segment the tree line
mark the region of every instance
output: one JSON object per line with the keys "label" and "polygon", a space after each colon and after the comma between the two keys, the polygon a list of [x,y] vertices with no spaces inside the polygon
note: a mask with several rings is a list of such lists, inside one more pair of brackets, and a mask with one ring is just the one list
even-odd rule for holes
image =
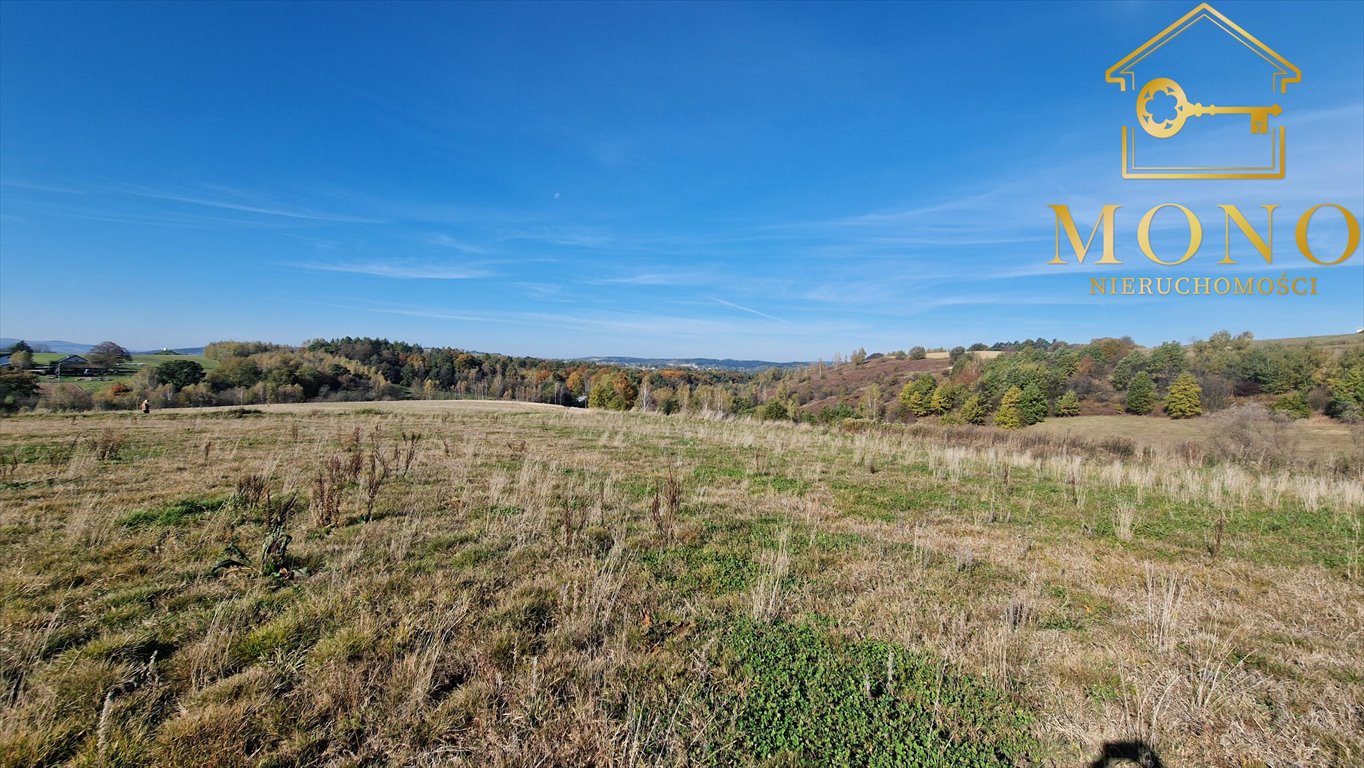
{"label": "tree line", "polygon": [[[942,372],[917,374],[897,389],[877,381],[817,409],[826,394],[813,385],[830,370],[822,363],[804,368],[755,372],[674,368],[653,370],[611,364],[511,356],[365,337],[311,340],[298,348],[262,342],[222,341],[207,345],[203,355],[217,365],[208,369],[191,358],[144,367],[129,378],[92,393],[72,384],[41,384],[27,371],[13,366],[0,372],[0,410],[40,405],[54,410],[131,409],[146,398],[154,407],[445,398],[503,399],[615,410],[701,411],[803,421],[831,422],[849,418],[904,420],[935,418],[945,422],[1019,428],[1051,417],[1120,412],[1186,418],[1225,408],[1237,399],[1253,398],[1293,418],[1319,413],[1344,421],[1364,421],[1364,343],[1339,350],[1306,344],[1256,342],[1248,332],[1235,336],[1223,331],[1187,346],[1171,341],[1147,351],[1128,338],[1101,338],[1082,345],[1042,338],[947,349]],[[881,356],[859,349],[838,366],[862,366]],[[916,347],[890,356],[922,360],[928,351]],[[1004,353],[992,358],[971,353],[986,349]]]}
{"label": "tree line", "polygon": [[[942,373],[918,373],[894,392],[875,382],[863,388],[855,401],[848,396],[814,411],[810,403],[825,399],[823,389],[809,383],[827,374],[822,364],[793,372],[768,389],[759,416],[823,421],[851,417],[906,420],[936,418],[948,423],[991,424],[1013,430],[1051,417],[1121,413],[1188,418],[1227,407],[1237,400],[1251,399],[1295,419],[1317,413],[1348,422],[1364,421],[1364,342],[1334,349],[1309,343],[1257,342],[1249,332],[1235,336],[1223,330],[1187,346],[1171,340],[1152,349],[1141,349],[1129,338],[1100,338],[1083,345],[1044,339],[951,349]],[[989,360],[970,353],[976,349],[1006,352]],[[847,364],[856,366],[871,358],[858,351]]]}

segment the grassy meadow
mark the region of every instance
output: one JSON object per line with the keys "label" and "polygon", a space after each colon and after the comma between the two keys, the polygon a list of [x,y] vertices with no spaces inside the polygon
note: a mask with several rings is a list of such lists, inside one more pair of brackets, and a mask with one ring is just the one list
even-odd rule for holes
{"label": "grassy meadow", "polygon": [[[91,393],[108,387],[117,382],[128,384],[136,373],[144,368],[153,368],[164,363],[179,360],[187,360],[197,362],[207,371],[218,366],[218,361],[201,356],[176,354],[159,355],[151,354],[136,354],[108,375],[95,377],[83,377],[67,374],[60,377],[63,383],[75,384]],[[70,355],[62,353],[39,352],[33,354],[34,364],[47,365]],[[54,376],[44,376],[42,381],[55,383],[58,379]]]}
{"label": "grassy meadow", "polygon": [[987,428],[827,427],[694,416],[591,412],[525,404],[436,401],[20,416],[0,421],[0,764],[8,766],[714,765],[1087,766],[1115,743],[1143,742],[1169,767],[1342,766],[1364,764],[1364,506],[1359,429],[1295,424],[1304,445],[1327,446],[1309,463],[1220,460],[1217,421],[1122,420],[1142,427],[1195,429],[1180,451],[1145,450],[1159,438],[1051,432],[1053,422],[1011,434]]}

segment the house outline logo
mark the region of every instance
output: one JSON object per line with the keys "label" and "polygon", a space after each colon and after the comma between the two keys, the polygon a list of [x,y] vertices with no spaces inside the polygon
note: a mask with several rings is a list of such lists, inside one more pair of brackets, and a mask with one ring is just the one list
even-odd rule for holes
{"label": "house outline logo", "polygon": [[[1241,107],[1222,107],[1190,102],[1181,86],[1167,75],[1147,79],[1139,92],[1135,70],[1145,59],[1201,22],[1210,22],[1272,67],[1271,94],[1286,94],[1288,84],[1301,82],[1302,76],[1298,68],[1234,22],[1206,3],[1202,3],[1108,69],[1104,76],[1107,82],[1119,84],[1120,91],[1136,93],[1137,128],[1122,126],[1122,176],[1129,179],[1283,179],[1286,171],[1286,128],[1280,124],[1277,133],[1269,129],[1269,118],[1278,116],[1283,111],[1278,103]],[[1139,165],[1137,157],[1137,137],[1142,131],[1158,140],[1169,139],[1179,132],[1189,118],[1220,114],[1249,116],[1252,134],[1267,134],[1270,162],[1266,165]],[[1146,107],[1158,95],[1170,97],[1175,101],[1174,118],[1158,121]]]}

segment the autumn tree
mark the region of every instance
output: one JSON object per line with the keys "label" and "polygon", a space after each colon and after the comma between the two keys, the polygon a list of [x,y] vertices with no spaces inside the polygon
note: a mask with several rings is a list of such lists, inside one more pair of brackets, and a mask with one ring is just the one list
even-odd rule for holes
{"label": "autumn tree", "polygon": [[592,379],[588,407],[624,411],[633,407],[638,397],[638,389],[626,374],[619,371],[615,373],[603,372]]}
{"label": "autumn tree", "polygon": [[956,406],[959,396],[959,389],[950,383],[945,383],[935,389],[929,403],[930,412],[940,415],[946,414]]}
{"label": "autumn tree", "polygon": [[1001,400],[1000,406],[995,416],[994,421],[995,426],[1008,430],[1018,429],[1025,426],[1021,405],[1023,394],[1022,390],[1015,385],[1005,392]]}
{"label": "autumn tree", "polygon": [[987,416],[987,413],[981,397],[977,394],[972,394],[966,399],[961,408],[959,416],[963,423],[979,425],[984,424]]}
{"label": "autumn tree", "polygon": [[862,417],[879,420],[883,415],[882,390],[878,384],[872,383],[864,390],[859,407]]}
{"label": "autumn tree", "polygon": [[32,352],[27,350],[19,350],[11,353],[9,367],[17,371],[25,371],[32,367],[33,363],[33,359]]}
{"label": "autumn tree", "polygon": [[903,409],[918,417],[927,416],[931,411],[931,405],[933,394],[937,387],[936,381],[931,374],[921,374],[905,384],[899,396],[899,400]]}
{"label": "autumn tree", "polygon": [[1164,401],[1164,409],[1171,419],[1193,418],[1201,414],[1201,388],[1194,376],[1188,373],[1183,373],[1175,379]]}

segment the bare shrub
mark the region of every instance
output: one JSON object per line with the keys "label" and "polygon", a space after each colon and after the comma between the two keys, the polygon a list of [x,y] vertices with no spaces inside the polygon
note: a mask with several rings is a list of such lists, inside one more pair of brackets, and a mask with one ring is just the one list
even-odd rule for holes
{"label": "bare shrub", "polygon": [[87,411],[93,407],[93,397],[89,392],[74,384],[55,384],[44,386],[38,401],[39,407],[54,411]]}
{"label": "bare shrub", "polygon": [[408,473],[415,458],[417,446],[422,437],[422,433],[416,432],[409,434],[403,431],[400,438],[400,446],[402,453],[401,472],[404,476]]}
{"label": "bare shrub", "polygon": [[340,515],[341,497],[341,489],[345,485],[349,464],[340,456],[329,457],[327,464],[315,473],[311,491],[311,508],[314,521],[318,526],[329,527],[335,525]]}
{"label": "bare shrub", "polygon": [[1237,462],[1266,467],[1279,467],[1288,464],[1295,453],[1295,442],[1289,438],[1287,427],[1291,420],[1282,414],[1270,411],[1255,402],[1237,405],[1219,412],[1208,418],[1217,426],[1213,439],[1213,448],[1216,456],[1225,461]]}
{"label": "bare shrub", "polygon": [[387,480],[390,470],[390,464],[383,461],[383,452],[376,443],[369,455],[369,460],[366,468],[363,487],[365,496],[366,514],[366,521],[372,520],[378,494],[383,484]]}

